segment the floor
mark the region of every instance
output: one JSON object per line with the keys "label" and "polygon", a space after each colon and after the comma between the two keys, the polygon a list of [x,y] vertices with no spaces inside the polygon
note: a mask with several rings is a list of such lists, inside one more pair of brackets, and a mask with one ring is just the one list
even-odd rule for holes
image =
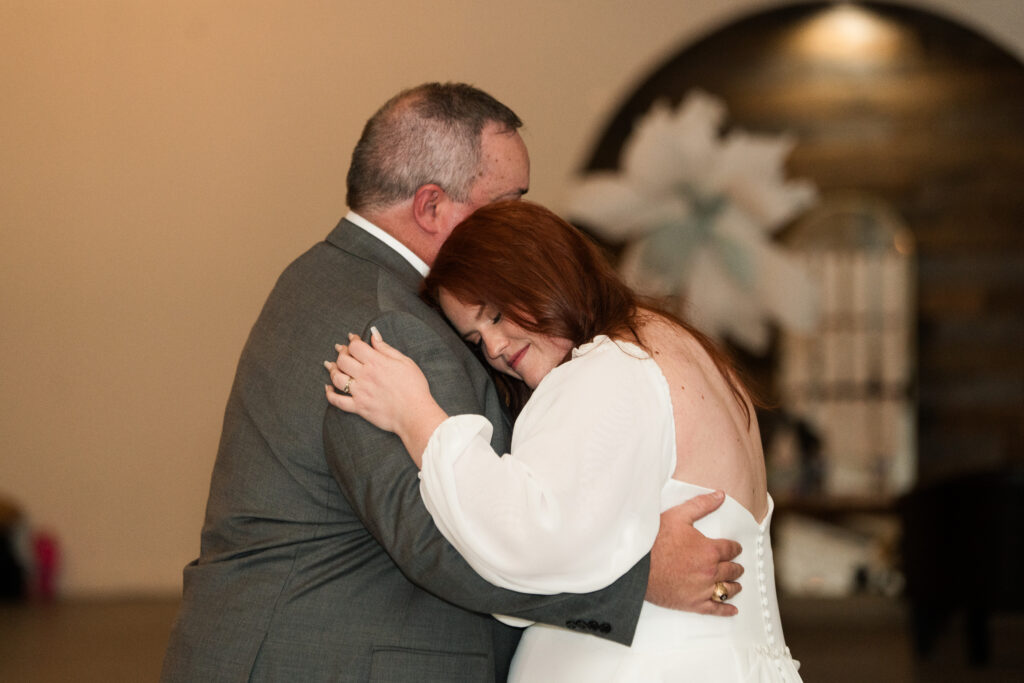
{"label": "floor", "polygon": [[[1002,616],[992,619],[992,664],[986,670],[969,668],[960,636],[962,625],[954,621],[943,633],[933,656],[926,662],[915,661],[909,643],[905,610],[900,602],[873,598],[842,600],[800,599],[782,599],[781,607],[787,640],[795,657],[802,662],[801,673],[807,683],[926,683],[936,682],[965,683],[1024,682],[1024,616]],[[67,601],[44,605],[0,605],[0,681],[7,683],[53,683],[62,682],[89,683],[144,682],[157,680],[166,639],[178,605],[174,598],[94,601]]]}

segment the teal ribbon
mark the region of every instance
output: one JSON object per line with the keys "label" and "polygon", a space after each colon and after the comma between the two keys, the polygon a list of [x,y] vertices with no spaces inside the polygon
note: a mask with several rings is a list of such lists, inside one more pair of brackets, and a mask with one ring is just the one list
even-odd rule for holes
{"label": "teal ribbon", "polygon": [[692,267],[692,263],[699,249],[710,249],[715,252],[726,269],[728,275],[746,290],[752,289],[754,282],[753,264],[749,249],[735,240],[721,235],[715,231],[715,224],[729,201],[723,197],[702,197],[690,188],[685,188],[684,192],[688,195],[693,209],[687,221],[661,224],[647,235],[640,246],[639,261],[642,268],[653,273],[673,285],[672,295],[686,295],[681,289],[679,274]]}

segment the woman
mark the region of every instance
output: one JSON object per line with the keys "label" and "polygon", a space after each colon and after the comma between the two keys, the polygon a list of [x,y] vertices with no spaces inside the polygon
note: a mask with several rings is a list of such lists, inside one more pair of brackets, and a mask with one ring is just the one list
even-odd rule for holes
{"label": "woman", "polygon": [[779,619],[768,530],[772,510],[756,418],[750,398],[726,360],[705,337],[671,315],[641,304],[584,236],[545,208],[526,202],[502,202],[479,209],[451,233],[424,284],[424,295],[438,305],[467,342],[477,346],[492,368],[533,390],[516,420],[510,454],[499,457],[489,447],[490,424],[479,415],[447,416],[432,398],[426,380],[413,362],[373,334],[372,347],[353,336],[328,368],[339,393],[327,386],[328,401],[398,435],[421,471],[421,494],[438,527],[481,575],[499,586],[536,593],[588,592],[611,583],[648,552],[658,531],[659,512],[700,493],[721,488],[728,496],[722,507],[696,524],[706,536],[732,538],[743,544],[744,590],[733,597],[740,616],[724,618],[666,610],[645,602],[631,648],[568,629],[532,624],[525,633],[513,662],[511,681],[653,681],[657,680],[796,681],[798,665],[786,649]]}

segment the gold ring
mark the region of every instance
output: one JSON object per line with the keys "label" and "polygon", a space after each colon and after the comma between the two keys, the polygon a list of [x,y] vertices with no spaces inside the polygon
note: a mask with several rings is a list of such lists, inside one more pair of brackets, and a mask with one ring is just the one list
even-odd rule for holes
{"label": "gold ring", "polygon": [[352,384],[355,380],[354,378],[350,377],[343,388],[341,389],[341,393],[351,395],[350,388]]}
{"label": "gold ring", "polygon": [[714,602],[723,603],[728,600],[729,596],[725,583],[721,581],[715,583],[712,598],[711,598]]}

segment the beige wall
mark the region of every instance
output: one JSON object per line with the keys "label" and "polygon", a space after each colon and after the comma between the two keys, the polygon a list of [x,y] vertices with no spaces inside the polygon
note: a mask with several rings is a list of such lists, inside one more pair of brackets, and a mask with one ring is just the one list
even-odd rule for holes
{"label": "beige wall", "polygon": [[[367,116],[395,90],[427,80],[462,80],[477,84],[513,106],[527,123],[524,134],[534,159],[532,198],[558,207],[562,189],[616,102],[654,65],[703,33],[742,14],[781,3],[772,0],[478,1],[356,3],[348,0],[2,0],[0,8],[0,493],[22,505],[34,526],[52,529],[63,543],[65,593],[78,595],[179,590],[181,567],[196,555],[205,495],[234,364],[249,328],[282,266],[329,230],[344,210],[344,179],[350,151]],[[1024,55],[1024,4],[1016,0],[912,0],[915,4],[959,19]]]}

